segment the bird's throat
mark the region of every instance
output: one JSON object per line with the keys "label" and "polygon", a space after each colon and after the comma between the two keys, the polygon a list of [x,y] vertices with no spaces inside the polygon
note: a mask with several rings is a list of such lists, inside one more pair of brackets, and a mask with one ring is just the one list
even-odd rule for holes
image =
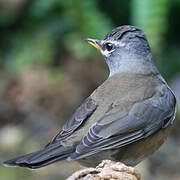
{"label": "bird's throat", "polygon": [[146,75],[151,74],[158,74],[159,72],[156,67],[152,61],[145,60],[145,59],[127,58],[122,58],[119,60],[112,59],[111,61],[106,61],[107,64],[109,68],[110,73],[109,76],[116,75],[114,74],[121,73],[130,73]]}

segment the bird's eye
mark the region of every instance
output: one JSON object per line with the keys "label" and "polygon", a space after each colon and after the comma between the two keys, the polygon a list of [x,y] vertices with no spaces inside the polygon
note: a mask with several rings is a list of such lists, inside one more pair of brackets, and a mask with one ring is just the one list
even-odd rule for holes
{"label": "bird's eye", "polygon": [[106,43],[105,45],[105,49],[108,49],[106,50],[111,51],[114,47],[115,46],[111,43]]}

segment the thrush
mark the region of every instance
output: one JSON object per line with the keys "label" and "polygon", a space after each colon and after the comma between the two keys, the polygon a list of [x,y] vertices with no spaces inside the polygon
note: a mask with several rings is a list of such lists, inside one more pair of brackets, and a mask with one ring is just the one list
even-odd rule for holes
{"label": "thrush", "polygon": [[128,25],[115,28],[105,36],[104,40],[90,39],[86,39],[87,42],[99,50],[102,54],[109,68],[110,74],[106,81],[101,85],[87,98],[66,123],[58,134],[41,150],[6,161],[3,165],[26,167],[33,169],[39,168],[61,160],[76,160],[86,166],[95,166],[103,160],[107,159],[115,161],[120,161],[128,165],[135,166],[145,158],[157,150],[162,145],[168,134],[175,118],[176,99],[172,91],[160,74],[153,61],[151,50],[144,32],[140,29],[133,26]]}

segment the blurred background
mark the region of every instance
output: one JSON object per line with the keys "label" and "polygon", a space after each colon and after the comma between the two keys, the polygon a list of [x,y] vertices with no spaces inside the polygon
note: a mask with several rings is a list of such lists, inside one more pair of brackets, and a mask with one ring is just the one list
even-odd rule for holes
{"label": "blurred background", "polygon": [[[88,95],[100,84],[108,77],[108,70],[102,56],[94,48],[87,45],[82,39],[89,37],[94,38],[103,38],[106,33],[113,28],[121,25],[130,24],[138,26],[144,30],[149,40],[157,66],[174,91],[180,101],[180,35],[179,31],[180,25],[180,0],[122,0],[120,1],[114,0],[109,1],[99,0],[5,0],[0,0],[0,160],[1,162],[15,156],[37,150],[42,147],[59,131],[66,120],[71,116],[73,112]],[[153,179],[160,180],[180,180],[180,132],[179,110],[178,110],[174,128],[169,138],[159,151],[138,166],[144,180],[149,180]],[[68,163],[60,162],[53,165],[34,171],[21,168],[7,168],[0,165],[0,180],[19,180],[23,179],[30,180],[62,180],[76,170],[82,167],[76,163]]]}

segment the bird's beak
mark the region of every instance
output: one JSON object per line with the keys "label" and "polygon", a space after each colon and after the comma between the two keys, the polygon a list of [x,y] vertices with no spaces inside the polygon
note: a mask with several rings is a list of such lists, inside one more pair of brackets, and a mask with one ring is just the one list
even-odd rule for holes
{"label": "bird's beak", "polygon": [[102,49],[99,42],[101,41],[96,39],[87,38],[86,40],[85,38],[85,41],[97,49],[100,50]]}

